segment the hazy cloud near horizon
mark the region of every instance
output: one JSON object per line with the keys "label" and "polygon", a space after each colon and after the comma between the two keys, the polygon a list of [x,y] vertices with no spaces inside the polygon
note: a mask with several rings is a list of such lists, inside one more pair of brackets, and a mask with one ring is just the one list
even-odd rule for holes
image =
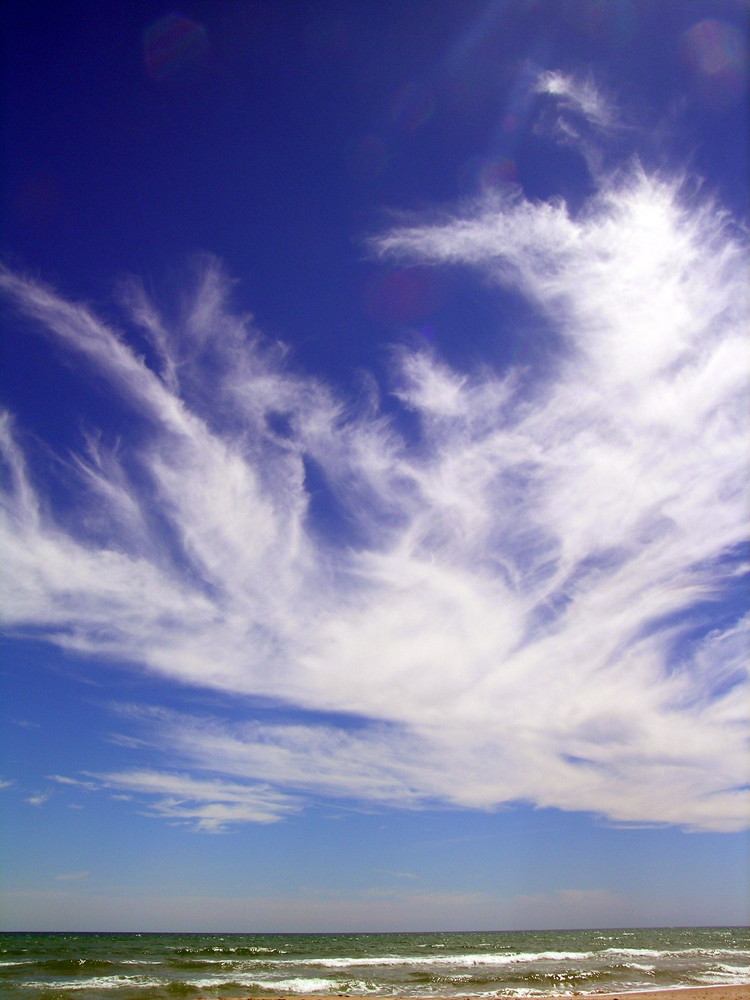
{"label": "hazy cloud near horizon", "polygon": [[[418,435],[405,437],[396,417],[372,401],[354,407],[263,339],[250,318],[231,311],[231,285],[214,259],[203,258],[187,307],[168,321],[135,278],[122,284],[121,299],[132,324],[148,341],[147,357],[88,308],[36,281],[5,269],[0,286],[16,308],[109,388],[133,423],[129,434],[87,422],[76,453],[59,457],[63,472],[50,491],[14,418],[3,416],[2,556],[5,569],[4,628],[94,657],[138,664],[175,683],[264,698],[320,714],[313,722],[237,722],[155,706],[124,709],[155,756],[155,766],[86,776],[97,787],[146,797],[156,815],[218,831],[230,823],[279,820],[315,795],[414,808],[443,805],[489,809],[514,801],[601,814],[616,822],[679,824],[691,829],[732,831],[747,825],[748,620],[739,609],[738,586],[748,573],[747,418],[749,358],[745,237],[714,203],[680,177],[657,176],[636,165],[596,177],[598,192],[575,216],[563,205],[492,195],[437,220],[416,220],[372,239],[371,251],[384,259],[466,268],[522,295],[551,332],[548,356],[536,367],[457,371],[431,351],[400,348],[394,355],[392,393],[418,421]],[[603,99],[557,74],[546,80],[548,94],[601,128],[612,124]]]}

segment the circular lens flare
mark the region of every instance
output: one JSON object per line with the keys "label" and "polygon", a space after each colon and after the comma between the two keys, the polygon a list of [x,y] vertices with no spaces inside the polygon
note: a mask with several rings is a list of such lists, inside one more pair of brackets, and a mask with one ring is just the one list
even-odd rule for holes
{"label": "circular lens flare", "polygon": [[149,76],[158,82],[174,82],[195,68],[203,65],[208,54],[208,42],[205,29],[202,25],[172,11],[152,24],[144,31],[143,42],[144,65]]}

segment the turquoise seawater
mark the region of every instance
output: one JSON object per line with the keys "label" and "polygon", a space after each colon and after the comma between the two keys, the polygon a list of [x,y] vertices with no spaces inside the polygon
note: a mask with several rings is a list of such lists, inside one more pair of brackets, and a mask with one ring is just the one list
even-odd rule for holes
{"label": "turquoise seawater", "polygon": [[0,933],[0,996],[12,1000],[155,1000],[170,998],[309,995],[325,993],[371,994],[375,996],[488,997],[501,993],[519,996],[552,993],[571,995],[718,984],[750,983],[750,936],[747,928],[678,928],[613,930],[398,934],[56,934]]}

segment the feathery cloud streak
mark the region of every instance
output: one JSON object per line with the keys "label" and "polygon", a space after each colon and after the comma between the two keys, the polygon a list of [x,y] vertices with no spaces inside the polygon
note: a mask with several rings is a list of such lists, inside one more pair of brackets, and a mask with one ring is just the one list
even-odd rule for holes
{"label": "feathery cloud streak", "polygon": [[[66,301],[41,283],[4,271],[0,284],[15,306],[104,380],[138,423],[138,432],[114,442],[103,429],[89,434],[66,470],[75,480],[75,516],[55,514],[9,415],[3,418],[4,628],[93,656],[135,663],[180,683],[269,697],[301,709],[349,714],[357,724],[233,724],[161,710],[143,713],[141,724],[171,768],[97,776],[108,787],[158,799],[156,812],[215,830],[228,823],[279,818],[298,806],[295,791],[413,808],[432,803],[488,809],[512,801],[598,812],[617,822],[667,822],[698,829],[735,830],[747,823],[747,621],[731,600],[747,570],[747,403],[748,375],[746,245],[729,218],[679,180],[633,169],[600,179],[598,195],[573,218],[563,205],[494,196],[455,216],[396,229],[373,240],[373,251],[384,258],[475,269],[524,295],[558,337],[542,370],[458,372],[430,353],[401,350],[395,358],[395,393],[419,419],[419,440],[406,442],[392,417],[348,407],[322,382],[293,372],[281,349],[267,347],[249,319],[230,312],[228,283],[214,260],[205,259],[189,306],[178,321],[168,324],[135,280],[124,286],[122,301],[151,348],[147,360],[87,307]],[[310,501],[309,469],[326,485],[329,508],[321,513]],[[545,91],[585,104],[579,92],[556,77]]]}

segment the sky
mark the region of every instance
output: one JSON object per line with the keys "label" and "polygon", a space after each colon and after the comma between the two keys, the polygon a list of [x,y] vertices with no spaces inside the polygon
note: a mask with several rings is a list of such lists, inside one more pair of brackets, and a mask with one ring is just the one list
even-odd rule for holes
{"label": "sky", "polygon": [[748,4],[743,0],[265,0],[48,4],[4,2],[2,221],[0,248],[2,363],[0,557],[2,631],[0,800],[4,930],[437,930],[750,923],[748,516]]}

